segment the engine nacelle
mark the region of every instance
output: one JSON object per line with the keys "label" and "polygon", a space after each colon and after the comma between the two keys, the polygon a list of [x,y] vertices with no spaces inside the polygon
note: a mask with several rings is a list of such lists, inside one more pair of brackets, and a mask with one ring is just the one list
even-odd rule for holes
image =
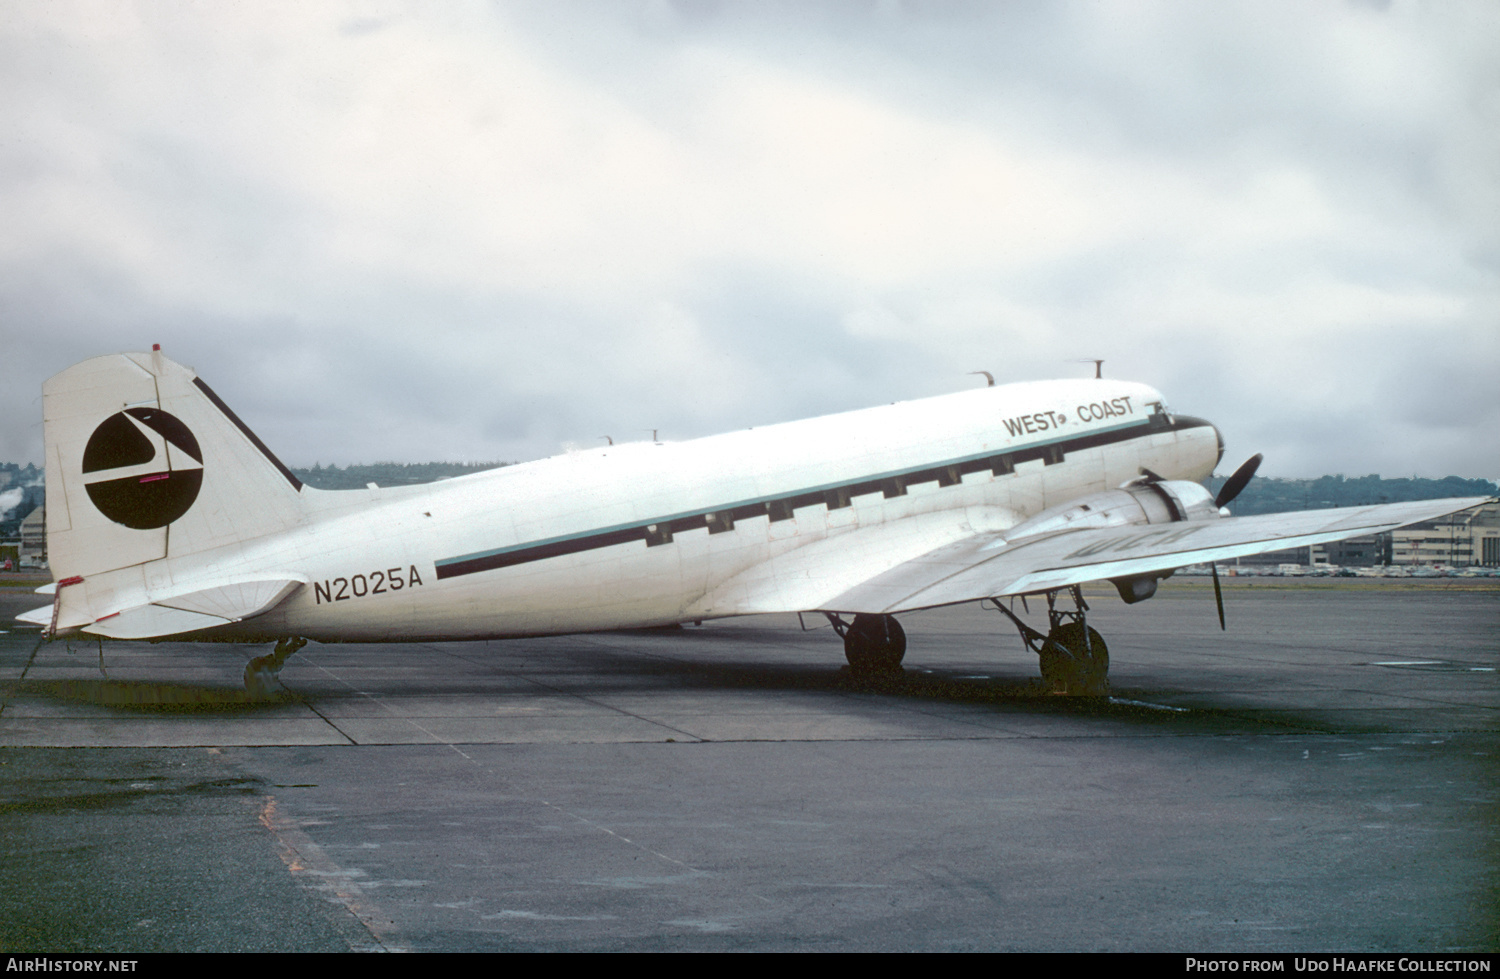
{"label": "engine nacelle", "polygon": [[[1214,503],[1213,495],[1200,484],[1188,481],[1162,480],[1140,477],[1117,489],[1094,494],[1042,512],[1012,528],[1005,536],[1009,541],[1067,530],[1118,527],[1216,519],[1224,514]],[[1173,573],[1169,571],[1110,580],[1128,605],[1154,596],[1158,582]]]}
{"label": "engine nacelle", "polygon": [[1068,530],[1168,523],[1189,520],[1215,519],[1221,515],[1209,491],[1197,483],[1186,481],[1156,481],[1134,480],[1121,488],[1090,495],[1044,511],[1012,528],[1006,535],[1007,540],[1015,541],[1021,538]]}

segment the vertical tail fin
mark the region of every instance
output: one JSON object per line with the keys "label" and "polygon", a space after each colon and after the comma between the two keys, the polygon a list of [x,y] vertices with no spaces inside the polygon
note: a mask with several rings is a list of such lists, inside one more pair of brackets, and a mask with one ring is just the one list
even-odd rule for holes
{"label": "vertical tail fin", "polygon": [[56,375],[43,384],[47,482],[46,509],[49,559],[56,579],[87,575],[202,551],[288,528],[301,520],[301,483],[192,371],[162,356],[158,351],[93,358]]}

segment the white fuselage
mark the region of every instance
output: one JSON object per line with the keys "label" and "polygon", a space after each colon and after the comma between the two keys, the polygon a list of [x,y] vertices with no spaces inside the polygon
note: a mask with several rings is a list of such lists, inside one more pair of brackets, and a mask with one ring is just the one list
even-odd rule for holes
{"label": "white fuselage", "polygon": [[818,585],[816,561],[798,563],[784,581],[766,570],[790,552],[850,542],[873,567],[974,531],[1005,529],[1051,506],[1117,486],[1148,468],[1167,478],[1197,480],[1209,475],[1221,452],[1215,429],[1201,421],[1168,417],[1156,391],[1138,383],[1093,380],[1037,382],[1000,386],[675,443],[633,443],[582,451],[423,486],[349,491],[304,490],[308,516],[294,529],[171,560],[144,575],[148,593],[154,579],[290,574],[308,583],[275,609],[246,622],[213,630],[224,638],[264,639],[288,635],[351,641],[503,637],[645,626],[778,609],[817,608]]}

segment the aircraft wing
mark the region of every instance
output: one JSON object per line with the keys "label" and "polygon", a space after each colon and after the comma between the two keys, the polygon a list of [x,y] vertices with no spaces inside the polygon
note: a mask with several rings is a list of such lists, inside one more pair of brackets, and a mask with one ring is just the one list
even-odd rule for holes
{"label": "aircraft wing", "polygon": [[1379,533],[1490,502],[1484,496],[1097,529],[1068,530],[1012,540],[997,532],[976,534],[944,545],[895,565],[816,606],[821,610],[858,613],[895,613],[981,599],[1056,589],[1092,581],[1165,571],[1189,565]]}

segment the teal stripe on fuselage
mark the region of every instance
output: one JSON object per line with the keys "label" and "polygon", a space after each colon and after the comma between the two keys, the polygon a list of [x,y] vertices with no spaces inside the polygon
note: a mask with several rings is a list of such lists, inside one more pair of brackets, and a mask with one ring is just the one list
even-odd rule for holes
{"label": "teal stripe on fuselage", "polygon": [[[1113,436],[1130,429],[1146,427],[1156,431],[1148,419],[1094,429],[1086,433],[1038,440],[997,451],[991,450],[937,462],[806,487],[801,489],[688,510],[668,515],[582,531],[438,560],[435,564],[440,579],[492,568],[476,567],[472,571],[442,572],[457,565],[495,561],[494,568],[522,562],[503,560],[508,556],[535,550],[540,559],[571,543],[599,537],[599,548],[622,542],[618,535],[638,531],[644,534],[648,527],[670,525],[673,521],[689,520],[750,507],[768,507],[774,503],[920,475],[925,476],[914,485],[939,478],[933,471],[1032,452],[1065,443],[1109,444],[1123,440]],[[863,490],[859,495],[880,492],[879,486]],[[564,553],[593,548],[568,548]],[[815,505],[815,500],[800,505]]]}

